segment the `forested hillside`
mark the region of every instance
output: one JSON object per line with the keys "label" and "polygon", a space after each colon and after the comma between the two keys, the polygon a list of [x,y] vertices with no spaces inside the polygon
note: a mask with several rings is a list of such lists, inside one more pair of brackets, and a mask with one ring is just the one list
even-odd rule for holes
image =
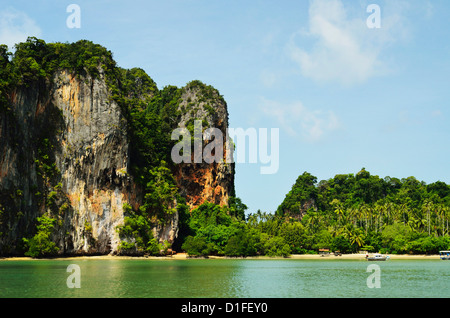
{"label": "forested hillside", "polygon": [[439,181],[429,184],[418,180],[414,177],[400,179],[393,177],[380,178],[363,169],[356,174],[337,175],[333,178],[318,182],[317,178],[306,172],[299,176],[292,188],[276,211],[277,217],[297,220],[301,223],[304,235],[302,249],[332,248],[344,251],[356,251],[360,249],[372,251],[384,251],[402,253],[434,253],[449,247],[450,188],[446,183]]}

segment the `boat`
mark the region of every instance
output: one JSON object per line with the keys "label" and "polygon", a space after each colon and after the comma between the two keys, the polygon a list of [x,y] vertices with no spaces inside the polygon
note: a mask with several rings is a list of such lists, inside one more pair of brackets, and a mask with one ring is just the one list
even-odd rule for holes
{"label": "boat", "polygon": [[440,259],[445,260],[450,260],[450,251],[441,251],[439,252],[440,256]]}
{"label": "boat", "polygon": [[366,255],[366,259],[369,261],[385,261],[389,260],[390,257],[389,256],[376,253],[376,254],[371,255],[373,256]]}

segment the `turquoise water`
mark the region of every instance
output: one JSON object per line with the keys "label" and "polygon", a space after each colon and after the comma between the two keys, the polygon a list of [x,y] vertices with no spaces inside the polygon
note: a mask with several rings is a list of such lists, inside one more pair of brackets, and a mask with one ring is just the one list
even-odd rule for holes
{"label": "turquoise water", "polygon": [[[198,297],[215,298],[326,298],[359,297],[369,298],[378,297],[390,298],[405,297],[450,297],[450,261],[432,260],[392,260],[385,262],[371,262],[356,260],[304,260],[288,259],[282,260],[226,259],[151,260],[143,259],[111,260],[89,259],[69,260],[0,260],[0,297],[99,297],[194,298]],[[366,281],[371,273],[365,272],[370,264],[378,264],[380,271],[380,288],[369,288]],[[66,281],[72,272],[66,272],[69,264],[77,264],[80,269],[80,288],[68,288]]]}

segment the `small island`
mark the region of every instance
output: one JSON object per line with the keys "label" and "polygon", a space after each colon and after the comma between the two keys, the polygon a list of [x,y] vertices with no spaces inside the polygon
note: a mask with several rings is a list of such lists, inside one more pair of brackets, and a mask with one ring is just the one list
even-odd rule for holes
{"label": "small island", "polygon": [[[27,41],[16,45],[14,54],[9,52],[7,45],[0,45],[0,153],[4,154],[0,160],[0,256],[61,257],[107,255],[130,256],[163,256],[186,252],[189,257],[288,257],[292,255],[317,255],[322,248],[339,254],[356,255],[362,251],[387,254],[436,255],[449,248],[450,186],[440,180],[428,185],[412,176],[404,178],[375,176],[363,168],[357,173],[342,174],[320,181],[308,172],[301,174],[276,211],[249,211],[234,190],[234,162],[174,163],[171,159],[171,150],[177,141],[171,138],[171,131],[182,127],[193,133],[195,120],[201,122],[203,128],[216,127],[227,137],[228,111],[225,100],[216,89],[197,80],[191,81],[183,87],[167,86],[162,89],[140,68],[124,69],[116,65],[111,52],[99,45],[86,40],[70,43],[49,43],[31,36]],[[211,141],[201,140],[203,146]]]}

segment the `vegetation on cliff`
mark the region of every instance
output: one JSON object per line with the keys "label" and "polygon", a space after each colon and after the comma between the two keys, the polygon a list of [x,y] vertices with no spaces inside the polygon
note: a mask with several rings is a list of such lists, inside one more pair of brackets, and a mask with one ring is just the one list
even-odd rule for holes
{"label": "vegetation on cliff", "polygon": [[[198,101],[191,101],[180,110],[181,96],[184,89],[169,85],[159,90],[155,82],[140,68],[124,69],[117,66],[110,51],[100,45],[84,40],[73,43],[47,43],[40,39],[30,37],[24,42],[16,45],[14,53],[10,53],[6,45],[0,45],[0,116],[7,116],[12,122],[16,114],[12,110],[14,97],[18,90],[29,91],[39,91],[39,96],[48,94],[56,85],[53,81],[57,72],[67,72],[84,82],[96,79],[106,82],[109,92],[110,102],[114,101],[120,106],[122,117],[120,129],[127,133],[129,152],[129,167],[119,173],[132,176],[143,198],[138,207],[127,206],[124,210],[126,215],[125,224],[117,229],[122,239],[121,250],[125,252],[133,250],[154,253],[161,248],[153,237],[151,229],[168,221],[176,210],[181,211],[187,208],[178,190],[173,171],[173,163],[170,157],[172,147],[176,141],[171,141],[171,133],[178,125],[183,114],[188,112],[197,117]],[[69,206],[61,190],[61,173],[57,167],[54,152],[58,146],[58,135],[63,133],[64,127],[59,127],[57,123],[65,123],[61,113],[57,107],[47,107],[53,111],[46,110],[43,119],[49,123],[39,135],[33,149],[26,150],[35,166],[39,184],[33,185],[33,191],[39,202],[35,205],[39,215],[43,215],[54,223],[55,230],[61,222],[61,216]],[[6,233],[11,219],[23,214],[15,203],[20,200],[19,194],[24,190],[15,188],[6,193],[1,193],[0,208],[0,233]],[[223,102],[223,97],[213,88],[198,81],[193,81],[184,88],[198,91],[197,97],[204,103],[219,100]],[[39,230],[41,218],[35,218],[36,234],[50,240],[59,233]],[[34,233],[27,233],[25,251],[46,245],[34,244]],[[42,256],[49,255],[50,249],[42,247],[42,251],[32,254]],[[209,105],[204,105],[210,115],[215,114],[214,108]],[[207,128],[205,118],[200,118]],[[14,144],[19,148],[19,140]],[[0,246],[0,255],[4,247]]]}
{"label": "vegetation on cliff", "polygon": [[37,228],[37,233],[30,239],[23,238],[24,243],[28,250],[25,254],[26,256],[35,257],[54,256],[58,250],[57,246],[51,239],[51,235],[54,228],[55,223],[55,219],[46,216],[42,216],[37,218],[38,223]]}

